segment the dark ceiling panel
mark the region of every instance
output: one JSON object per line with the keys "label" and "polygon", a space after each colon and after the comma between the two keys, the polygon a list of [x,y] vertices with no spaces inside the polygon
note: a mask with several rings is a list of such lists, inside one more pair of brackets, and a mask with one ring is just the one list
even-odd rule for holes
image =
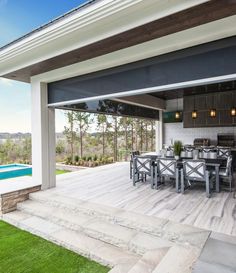
{"label": "dark ceiling panel", "polygon": [[201,25],[236,14],[236,1],[228,0],[223,1],[221,0],[213,0],[174,14],[135,28],[114,36],[84,47],[79,49],[74,50],[52,58],[27,67],[2,76],[7,78],[26,82],[30,82],[30,77],[39,74],[55,69],[83,61],[115,51],[158,38]]}
{"label": "dark ceiling panel", "polygon": [[151,95],[155,97],[167,100],[181,98],[184,96],[200,94],[212,93],[219,92],[230,91],[235,90],[236,93],[236,81],[229,81],[227,82],[217,83],[199,86],[184,88],[157,92],[149,93],[149,95]]}
{"label": "dark ceiling panel", "polygon": [[93,101],[75,104],[73,105],[65,105],[60,107],[60,109],[78,111],[93,113],[99,114],[98,113],[120,116],[132,117],[150,119],[159,120],[159,110],[156,110],[139,106],[132,105],[110,100],[96,100],[98,101]]}
{"label": "dark ceiling panel", "polygon": [[89,98],[98,96],[111,95],[117,93],[146,88],[150,88],[177,83],[198,80],[236,73],[236,36],[205,44],[156,57],[133,63],[89,74],[68,79],[48,84],[49,95],[48,99],[49,103],[54,103]]}

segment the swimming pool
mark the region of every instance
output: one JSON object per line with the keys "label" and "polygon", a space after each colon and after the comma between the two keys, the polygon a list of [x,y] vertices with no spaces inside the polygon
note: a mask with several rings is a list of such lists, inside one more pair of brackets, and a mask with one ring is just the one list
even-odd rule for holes
{"label": "swimming pool", "polygon": [[3,179],[12,178],[21,176],[30,175],[32,174],[32,166],[23,164],[10,164],[8,165],[1,165],[0,168],[0,180]]}

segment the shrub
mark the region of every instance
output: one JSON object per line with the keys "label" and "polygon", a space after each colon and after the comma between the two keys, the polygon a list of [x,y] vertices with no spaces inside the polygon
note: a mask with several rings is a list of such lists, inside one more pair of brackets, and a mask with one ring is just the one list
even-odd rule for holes
{"label": "shrub", "polygon": [[93,160],[95,161],[99,160],[98,159],[97,155],[94,155]]}
{"label": "shrub", "polygon": [[75,157],[75,161],[76,163],[79,162],[80,158],[77,154]]}
{"label": "shrub", "polygon": [[114,161],[113,157],[110,157],[107,159],[108,163],[113,163]]}
{"label": "shrub", "polygon": [[87,161],[91,161],[92,160],[92,156],[87,156]]}
{"label": "shrub", "polygon": [[66,159],[66,164],[72,164],[72,157],[70,156],[69,155]]}

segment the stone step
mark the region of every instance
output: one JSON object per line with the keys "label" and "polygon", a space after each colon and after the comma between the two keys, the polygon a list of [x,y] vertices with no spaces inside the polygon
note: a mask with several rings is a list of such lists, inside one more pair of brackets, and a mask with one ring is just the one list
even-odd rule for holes
{"label": "stone step", "polygon": [[174,245],[174,246],[170,248],[166,254],[154,270],[153,273],[191,273],[194,264],[198,258],[200,254],[200,250],[198,248],[194,247],[186,247],[178,245]]}
{"label": "stone step", "polygon": [[160,249],[152,251],[146,252],[134,266],[127,272],[130,273],[152,273],[153,271],[156,267],[161,261],[166,254],[168,252],[169,248],[160,248]]}
{"label": "stone step", "polygon": [[171,247],[173,244],[173,242],[130,228],[118,225],[118,224],[109,222],[103,219],[99,218],[94,215],[84,214],[77,211],[68,210],[68,208],[54,207],[46,204],[31,200],[18,204],[18,209],[23,212],[36,216],[54,223],[69,229],[80,232],[92,238],[111,244],[128,251],[142,255],[148,251],[163,248]]}
{"label": "stone step", "polygon": [[111,271],[113,273],[120,272],[114,270],[122,270],[121,273],[127,273],[139,260],[141,256],[129,253],[120,249],[119,248],[101,241],[94,239],[79,232],[74,231],[36,216],[31,215],[20,211],[16,211],[9,213],[2,216],[3,220],[11,224],[36,235],[37,235],[64,247],[99,263],[107,266],[114,267]]}
{"label": "stone step", "polygon": [[62,208],[85,215],[89,215],[119,225],[162,238],[169,241],[176,242],[179,244],[193,246],[202,249],[211,232],[191,226],[190,226],[177,223],[164,219],[144,215],[112,207],[81,200],[69,197],[61,196],[52,191],[45,192],[37,192],[30,195],[30,199],[57,208]]}
{"label": "stone step", "polygon": [[199,258],[194,267],[193,273],[198,273],[202,272],[209,273],[213,272],[216,273],[229,273],[236,272],[236,237],[217,233],[212,233],[210,237],[207,241]]}

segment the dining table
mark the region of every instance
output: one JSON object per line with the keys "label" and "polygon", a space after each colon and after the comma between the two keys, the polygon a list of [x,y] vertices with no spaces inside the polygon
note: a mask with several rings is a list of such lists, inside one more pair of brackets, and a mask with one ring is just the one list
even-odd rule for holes
{"label": "dining table", "polygon": [[[219,174],[220,168],[221,167],[226,165],[227,158],[222,157],[218,157],[216,158],[197,158],[205,161],[207,169],[210,170],[214,170],[215,172],[216,181],[215,186],[215,190],[218,194],[220,191],[220,178]],[[164,158],[158,154],[154,152],[149,152],[151,153],[147,153],[140,155],[146,157],[148,157],[147,156],[152,158],[154,163],[158,158]],[[183,165],[183,161],[190,159],[194,159],[192,158],[180,157],[182,158],[177,159],[177,166],[181,169]],[[174,158],[173,156],[165,156],[165,158],[175,159]]]}

